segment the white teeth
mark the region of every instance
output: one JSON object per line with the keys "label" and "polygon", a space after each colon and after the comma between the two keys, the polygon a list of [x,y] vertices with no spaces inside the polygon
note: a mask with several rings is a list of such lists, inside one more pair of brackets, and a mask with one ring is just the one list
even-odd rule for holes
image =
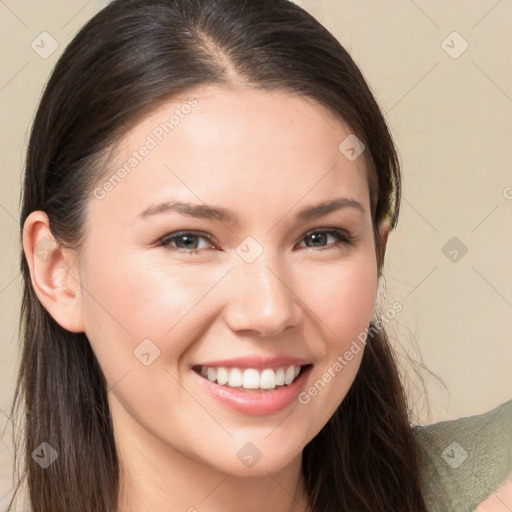
{"label": "white teeth", "polygon": [[285,374],[285,385],[288,385],[292,383],[295,377],[295,367],[293,366],[291,366],[287,368]]}
{"label": "white teeth", "polygon": [[260,388],[265,389],[274,389],[276,386],[276,374],[273,370],[269,369],[265,369],[261,374],[260,379]]}
{"label": "white teeth", "polygon": [[217,369],[217,380],[218,384],[223,385],[227,383],[229,378],[229,374],[226,368],[221,367]]}
{"label": "white teeth", "polygon": [[276,370],[269,368],[260,371],[253,368],[248,368],[242,371],[238,368],[233,368],[217,367],[219,368],[201,366],[200,371],[201,375],[211,381],[216,382],[220,385],[226,385],[230,387],[242,387],[246,389],[274,389],[278,386],[289,385],[293,382],[300,372],[301,366],[292,365],[287,367],[281,367]]}
{"label": "white teeth", "polygon": [[208,368],[207,371],[207,377],[210,381],[214,382],[215,381],[217,377],[217,373],[215,368]]}
{"label": "white teeth", "polygon": [[243,374],[243,382],[242,386],[247,389],[258,389],[260,386],[260,380],[258,372],[256,369],[246,369]]}
{"label": "white teeth", "polygon": [[230,370],[229,373],[228,385],[231,387],[238,387],[242,386],[243,381],[242,378],[242,374],[240,370],[235,368]]}

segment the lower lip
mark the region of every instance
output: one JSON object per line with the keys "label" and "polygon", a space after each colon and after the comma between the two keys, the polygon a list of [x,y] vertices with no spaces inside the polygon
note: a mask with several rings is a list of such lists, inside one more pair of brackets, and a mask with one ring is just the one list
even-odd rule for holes
{"label": "lower lip", "polygon": [[260,392],[254,391],[242,391],[226,386],[222,386],[207,379],[194,372],[193,373],[201,380],[202,384],[210,394],[222,404],[236,411],[247,415],[258,416],[268,415],[279,412],[293,403],[297,398],[305,383],[312,366],[308,366],[302,372],[291,384],[274,391],[269,390]]}

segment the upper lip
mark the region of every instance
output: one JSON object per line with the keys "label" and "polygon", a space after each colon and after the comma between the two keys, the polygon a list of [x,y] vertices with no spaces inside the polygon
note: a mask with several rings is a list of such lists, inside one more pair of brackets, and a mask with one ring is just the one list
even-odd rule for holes
{"label": "upper lip", "polygon": [[222,360],[208,361],[200,363],[194,366],[216,367],[237,368],[252,368],[256,369],[271,368],[276,368],[292,366],[301,366],[311,364],[311,361],[302,358],[282,356],[277,357],[247,356],[245,357],[241,357]]}

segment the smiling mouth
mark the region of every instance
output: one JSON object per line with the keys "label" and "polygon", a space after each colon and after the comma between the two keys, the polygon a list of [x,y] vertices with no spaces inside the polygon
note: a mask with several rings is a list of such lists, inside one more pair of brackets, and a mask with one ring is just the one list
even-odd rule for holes
{"label": "smiling mouth", "polygon": [[301,366],[297,365],[284,366],[276,368],[264,368],[260,369],[250,368],[238,368],[195,366],[192,369],[199,375],[208,380],[221,386],[243,391],[254,392],[263,392],[276,391],[286,387],[293,383],[311,364]]}

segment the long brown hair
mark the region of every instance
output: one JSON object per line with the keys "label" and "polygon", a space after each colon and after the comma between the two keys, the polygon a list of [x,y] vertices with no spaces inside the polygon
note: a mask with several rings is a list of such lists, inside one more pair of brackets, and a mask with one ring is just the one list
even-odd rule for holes
{"label": "long brown hair", "polygon": [[[46,211],[53,236],[63,245],[78,249],[83,245],[86,204],[102,172],[101,162],[109,150],[142,116],[172,96],[210,83],[236,87],[238,81],[256,88],[282,90],[316,100],[349,126],[367,148],[363,155],[367,165],[379,276],[385,254],[376,230],[387,215],[393,230],[399,213],[401,178],[398,156],[384,118],[360,70],[338,40],[312,16],[289,0],[115,0],[91,19],[64,50],[49,79],[35,117],[28,146],[22,194],[21,229],[32,210]],[[11,416],[23,414],[23,439],[17,439],[20,473],[17,490],[25,478],[32,512],[115,512],[119,488],[119,467],[108,402],[106,381],[85,334],[68,332],[55,322],[37,298],[32,287],[27,262],[21,250],[21,270],[24,281],[21,314],[22,357]],[[358,375],[342,404],[317,436],[303,450],[303,470],[310,506],[314,512],[347,511],[424,511],[417,449],[409,421],[405,394],[384,329],[371,329]],[[43,440],[59,450],[57,460],[43,472],[30,455]]]}

